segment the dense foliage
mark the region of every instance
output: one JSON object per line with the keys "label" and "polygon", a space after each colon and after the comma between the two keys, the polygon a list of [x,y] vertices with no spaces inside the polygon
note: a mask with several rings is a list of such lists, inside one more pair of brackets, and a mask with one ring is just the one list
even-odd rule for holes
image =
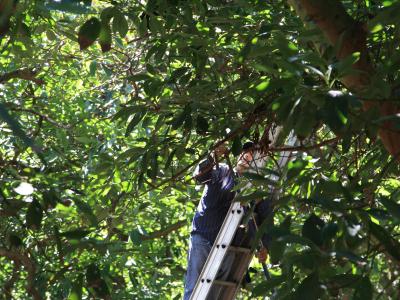
{"label": "dense foliage", "polygon": [[[399,297],[400,235],[399,125],[397,103],[399,96],[400,29],[398,17],[400,2],[396,0],[377,1],[315,0],[288,1],[196,0],[101,1],[47,0],[0,0],[0,266],[0,299],[179,299],[182,295],[190,223],[200,192],[191,177],[193,167],[223,141],[230,147],[230,161],[234,162],[243,142],[250,139],[258,142],[268,157],[268,164],[259,174],[245,177],[254,186],[243,195],[265,196],[276,159],[283,150],[291,150],[294,156],[276,185],[282,194],[275,202],[275,226],[264,228],[273,238],[269,259],[272,279],[265,282],[257,262],[253,262],[253,281],[241,295],[243,299],[274,295],[278,299],[395,299]],[[300,142],[294,146],[269,147],[264,134],[275,124],[283,126],[282,141],[293,130]]]}

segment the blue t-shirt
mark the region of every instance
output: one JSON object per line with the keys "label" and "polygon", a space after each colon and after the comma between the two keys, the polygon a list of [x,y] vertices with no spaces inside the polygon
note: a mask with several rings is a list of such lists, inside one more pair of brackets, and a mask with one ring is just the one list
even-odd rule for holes
{"label": "blue t-shirt", "polygon": [[[195,233],[199,234],[209,241],[212,244],[215,240],[222,225],[235,194],[232,190],[235,184],[235,175],[226,164],[219,164],[219,168],[213,169],[211,170],[210,179],[205,184],[204,190],[192,222],[192,234]],[[258,203],[255,208],[255,212],[257,213],[257,222],[259,226],[265,218],[270,214],[272,210],[270,206],[270,202],[265,200]],[[269,243],[269,237],[265,234],[261,240],[266,247]]]}

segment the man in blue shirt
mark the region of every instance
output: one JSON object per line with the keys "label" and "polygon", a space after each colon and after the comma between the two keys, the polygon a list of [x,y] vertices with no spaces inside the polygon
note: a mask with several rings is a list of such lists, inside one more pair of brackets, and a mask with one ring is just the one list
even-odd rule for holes
{"label": "man in blue shirt", "polygon": [[[202,196],[193,219],[191,235],[188,256],[188,264],[185,283],[184,300],[189,300],[193,290],[214,242],[222,225],[235,194],[232,190],[235,184],[235,172],[239,175],[246,171],[254,164],[253,149],[253,143],[249,142],[243,145],[243,150],[236,165],[234,173],[226,164],[220,164],[215,168],[209,160],[202,163],[196,168],[195,175],[197,181],[205,185]],[[234,254],[228,252],[218,273],[217,278],[224,281],[228,277],[231,265],[234,259]],[[255,210],[258,215],[257,223],[261,223],[271,212],[270,202],[266,201],[262,201],[257,204]],[[264,235],[262,239],[264,247],[258,251],[258,256],[261,261],[265,261],[267,256],[268,236]],[[207,299],[217,300],[220,292],[220,287],[213,286],[209,293]],[[216,149],[215,154],[216,157],[227,152],[226,148],[222,146]]]}

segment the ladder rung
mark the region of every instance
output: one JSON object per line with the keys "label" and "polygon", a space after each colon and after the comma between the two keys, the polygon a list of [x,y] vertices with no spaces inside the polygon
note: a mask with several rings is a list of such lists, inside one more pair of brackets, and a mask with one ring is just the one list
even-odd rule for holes
{"label": "ladder rung", "polygon": [[234,246],[230,246],[228,249],[233,252],[249,253],[251,252],[251,249],[249,248]]}
{"label": "ladder rung", "polygon": [[214,280],[214,284],[216,285],[220,285],[230,287],[237,287],[237,284],[234,282],[228,281],[218,280]]}

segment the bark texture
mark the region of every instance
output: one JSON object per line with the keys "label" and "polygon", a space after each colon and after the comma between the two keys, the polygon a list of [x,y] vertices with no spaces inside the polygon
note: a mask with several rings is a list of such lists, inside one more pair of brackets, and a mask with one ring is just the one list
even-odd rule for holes
{"label": "bark texture", "polygon": [[[334,46],[336,50],[336,55],[339,60],[343,59],[356,52],[360,52],[360,59],[352,66],[355,71],[353,74],[344,76],[341,81],[349,90],[356,94],[362,99],[366,89],[371,83],[371,78],[374,73],[374,68],[370,58],[367,47],[367,34],[362,25],[351,17],[346,11],[342,3],[338,0],[288,0],[289,3],[295,10],[304,22],[312,22],[320,29],[326,38],[330,45]],[[392,155],[398,157],[400,150],[400,131],[395,129],[392,122],[386,121],[380,127],[378,133],[387,151]],[[381,116],[387,116],[399,113],[399,109],[395,103],[391,101],[380,101],[372,101],[364,100],[364,110],[368,110],[375,107],[380,111]]]}

